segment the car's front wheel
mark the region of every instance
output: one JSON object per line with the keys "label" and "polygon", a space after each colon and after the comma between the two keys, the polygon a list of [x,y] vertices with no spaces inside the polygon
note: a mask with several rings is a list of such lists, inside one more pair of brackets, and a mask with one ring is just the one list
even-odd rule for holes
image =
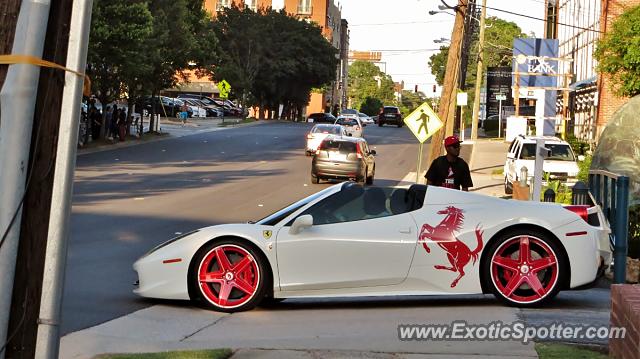
{"label": "car's front wheel", "polygon": [[195,255],[191,273],[191,279],[196,297],[208,307],[218,311],[233,312],[248,310],[256,306],[265,295],[266,272],[267,264],[252,247],[236,240],[227,240],[220,242],[214,242],[207,245]]}
{"label": "car's front wheel", "polygon": [[498,299],[509,305],[523,307],[530,307],[539,305],[552,299],[558,292],[568,273],[568,266],[562,251],[556,240],[539,231],[523,229],[509,232],[503,235],[491,244],[482,262],[482,273],[485,286],[490,289]]}
{"label": "car's front wheel", "polygon": [[504,180],[504,190],[505,194],[513,194],[513,184],[512,184],[509,182],[507,177],[505,175]]}
{"label": "car's front wheel", "polygon": [[319,184],[320,182],[320,178],[319,176],[315,176],[311,175],[311,183],[315,184]]}

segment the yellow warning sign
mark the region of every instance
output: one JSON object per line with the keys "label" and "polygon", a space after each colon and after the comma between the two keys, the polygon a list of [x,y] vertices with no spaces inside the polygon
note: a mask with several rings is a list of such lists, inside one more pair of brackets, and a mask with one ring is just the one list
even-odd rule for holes
{"label": "yellow warning sign", "polygon": [[437,115],[431,108],[427,102],[425,102],[404,119],[404,122],[417,138],[420,143],[423,143],[444,125]]}
{"label": "yellow warning sign", "polygon": [[221,98],[228,98],[229,94],[231,90],[231,88],[230,84],[224,79],[217,83],[218,90],[219,88],[219,93]]}

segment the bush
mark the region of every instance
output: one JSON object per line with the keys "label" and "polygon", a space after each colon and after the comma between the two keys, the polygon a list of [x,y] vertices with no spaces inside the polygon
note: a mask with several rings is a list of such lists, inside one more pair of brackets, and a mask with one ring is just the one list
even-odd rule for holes
{"label": "bush", "polygon": [[589,170],[591,166],[592,159],[592,155],[587,155],[584,161],[579,161],[578,163],[579,171],[577,176],[578,180],[583,182],[588,185],[588,180]]}
{"label": "bush", "polygon": [[361,112],[366,114],[370,116],[374,116],[378,114],[380,109],[383,105],[383,104],[379,99],[371,97],[367,97],[361,106],[359,110]]}
{"label": "bush", "polygon": [[590,148],[590,144],[587,142],[577,138],[574,136],[568,136],[567,138],[567,142],[569,143],[573,150],[576,155],[585,155],[586,153]]}

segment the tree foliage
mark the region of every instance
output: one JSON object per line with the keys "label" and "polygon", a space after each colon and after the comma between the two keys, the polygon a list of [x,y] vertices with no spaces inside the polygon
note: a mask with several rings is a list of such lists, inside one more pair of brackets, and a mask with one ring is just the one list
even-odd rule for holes
{"label": "tree foliage", "polygon": [[418,92],[403,90],[401,100],[399,106],[402,114],[406,116],[412,112],[418,107],[424,103],[427,99],[426,95],[422,92]]}
{"label": "tree foliage", "polygon": [[371,97],[367,97],[362,104],[359,109],[359,111],[366,114],[370,116],[373,116],[378,115],[380,109],[383,105],[382,101],[376,98]]}
{"label": "tree foliage", "polygon": [[[495,17],[487,17],[486,22],[484,49],[483,53],[484,57],[484,72],[487,67],[502,66],[511,66],[513,42],[515,38],[523,38],[527,37],[518,26],[517,24]],[[432,55],[429,60],[429,64],[431,71],[439,85],[443,84],[447,62],[449,46],[441,46],[440,52]],[[471,88],[475,87],[476,72],[478,60],[478,34],[474,32],[469,50],[469,59],[466,72],[466,80],[467,88]]]}
{"label": "tree foliage", "polygon": [[623,97],[631,97],[640,94],[640,5],[628,10],[624,13],[613,23],[612,30],[603,37],[597,44],[596,50],[594,55],[598,62],[598,70],[602,73],[609,75],[613,83],[612,88],[616,95]]}
{"label": "tree foliage", "polygon": [[359,60],[349,66],[348,94],[352,108],[361,108],[367,98],[372,98],[377,99],[385,105],[395,105],[394,87],[394,83],[391,77],[383,72],[373,63]]}
{"label": "tree foliage", "polygon": [[278,12],[271,9],[261,9],[257,12],[233,5],[219,14],[214,24],[215,32],[220,41],[221,55],[215,74],[216,79],[225,79],[232,84],[233,90],[251,105],[274,110],[282,103],[289,108],[299,109],[308,103],[311,89],[321,88],[334,79],[338,61],[336,57],[337,51],[324,37],[318,25],[299,20],[283,11]]}

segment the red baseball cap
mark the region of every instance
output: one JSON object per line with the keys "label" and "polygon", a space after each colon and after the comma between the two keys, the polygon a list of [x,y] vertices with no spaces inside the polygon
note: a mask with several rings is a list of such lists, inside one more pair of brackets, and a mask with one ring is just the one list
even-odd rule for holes
{"label": "red baseball cap", "polygon": [[458,137],[454,135],[447,137],[444,141],[444,146],[446,147],[461,143],[464,141],[460,141]]}

